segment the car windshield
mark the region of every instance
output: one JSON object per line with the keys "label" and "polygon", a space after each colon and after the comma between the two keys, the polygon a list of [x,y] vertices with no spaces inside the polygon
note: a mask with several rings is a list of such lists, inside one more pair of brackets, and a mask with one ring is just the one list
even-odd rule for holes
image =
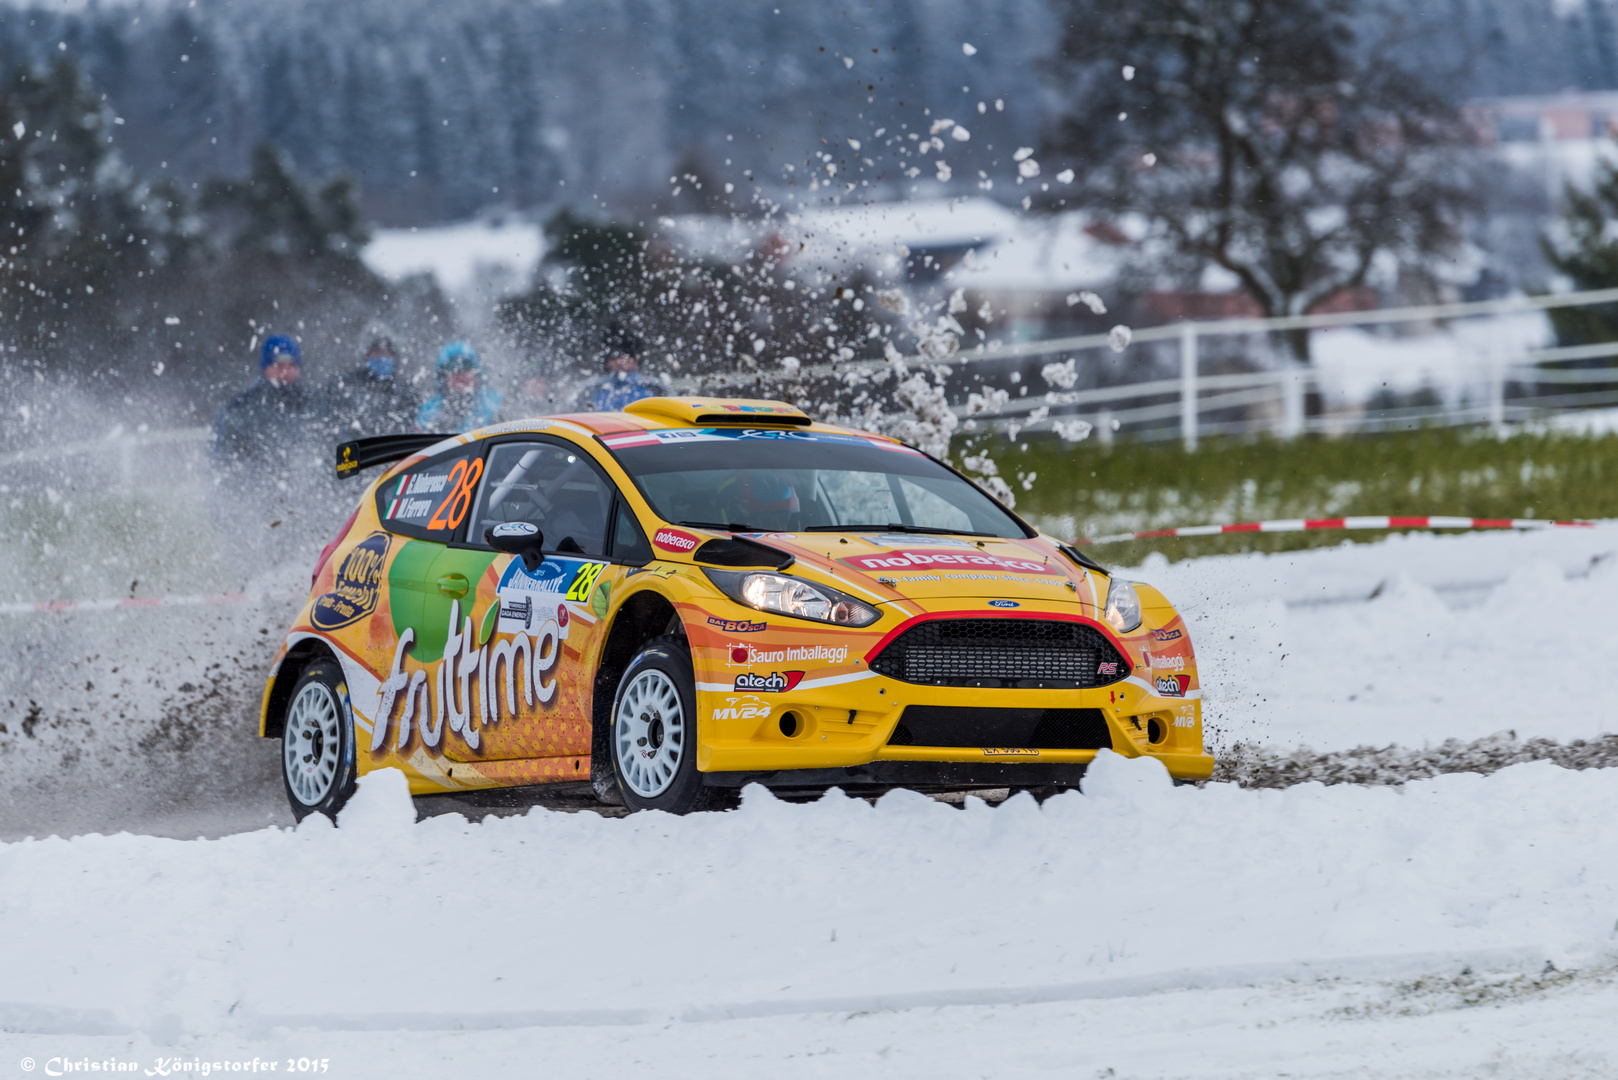
{"label": "car windshield", "polygon": [[910,529],[1010,538],[1029,535],[1020,523],[980,490],[924,455],[886,441],[832,433],[769,430],[687,429],[605,436],[603,440],[639,486],[658,514],[669,522],[752,531],[795,532],[832,529],[902,531]]}

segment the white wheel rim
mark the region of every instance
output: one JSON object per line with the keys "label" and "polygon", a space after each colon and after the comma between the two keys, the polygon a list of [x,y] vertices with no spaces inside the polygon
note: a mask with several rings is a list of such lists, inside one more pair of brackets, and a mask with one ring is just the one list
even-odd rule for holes
{"label": "white wheel rim", "polygon": [[340,709],[331,690],[322,684],[313,681],[304,687],[295,698],[288,712],[283,741],[284,772],[293,796],[304,806],[317,806],[331,791],[339,769],[340,737]]}
{"label": "white wheel rim", "polygon": [[662,794],[673,781],[684,755],[685,735],[684,713],[678,691],[672,680],[662,671],[651,669],[637,674],[623,692],[615,721],[614,741],[621,775],[635,795],[648,798]]}

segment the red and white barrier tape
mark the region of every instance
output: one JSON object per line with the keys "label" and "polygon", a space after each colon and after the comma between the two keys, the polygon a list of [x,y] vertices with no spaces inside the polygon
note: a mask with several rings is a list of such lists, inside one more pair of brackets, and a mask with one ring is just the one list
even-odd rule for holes
{"label": "red and white barrier tape", "polygon": [[1385,529],[1474,529],[1482,530],[1572,528],[1591,528],[1595,523],[1586,521],[1556,521],[1536,519],[1492,519],[1434,516],[1412,517],[1380,516],[1359,516],[1319,519],[1289,519],[1222,525],[1205,525],[1118,534],[1077,541],[1080,545],[1112,543],[1132,540],[1210,536],[1231,533],[1272,533],[1322,530]]}
{"label": "red and white barrier tape", "polygon": [[[1291,519],[1223,525],[1205,525],[1127,533],[1075,541],[1079,546],[1147,539],[1197,537],[1233,533],[1266,533],[1342,529],[1509,529],[1589,528],[1595,523],[1586,521],[1555,521],[1536,519],[1488,519],[1432,516],[1422,517],[1359,517]],[[58,612],[82,612],[248,603],[252,601],[303,598],[303,593],[268,594],[250,597],[240,593],[226,594],[87,600],[0,602],[0,615]]]}
{"label": "red and white barrier tape", "polygon": [[211,605],[233,605],[265,600],[295,599],[306,595],[302,593],[271,594],[252,596],[238,594],[225,594],[151,597],[138,597],[118,599],[35,601],[0,603],[0,615],[8,615],[59,612],[85,612]]}

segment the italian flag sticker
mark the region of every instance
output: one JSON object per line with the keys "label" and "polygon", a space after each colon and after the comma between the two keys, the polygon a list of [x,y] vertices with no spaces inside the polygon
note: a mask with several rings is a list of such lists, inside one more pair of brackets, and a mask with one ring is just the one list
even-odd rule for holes
{"label": "italian flag sticker", "polygon": [[395,496],[391,502],[385,519],[392,520],[395,516],[400,504],[402,497],[405,493],[409,482],[410,474],[403,474],[395,491]]}

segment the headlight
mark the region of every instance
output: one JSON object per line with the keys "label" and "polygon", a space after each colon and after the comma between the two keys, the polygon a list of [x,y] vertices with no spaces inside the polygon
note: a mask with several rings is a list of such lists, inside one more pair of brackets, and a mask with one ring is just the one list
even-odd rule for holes
{"label": "headlight", "polygon": [[1138,628],[1142,620],[1141,607],[1132,582],[1114,578],[1110,583],[1104,614],[1105,619],[1118,633],[1128,633]]}
{"label": "headlight", "polygon": [[737,602],[762,611],[803,619],[854,627],[863,627],[878,620],[881,614],[873,607],[830,587],[795,577],[776,573],[751,571],[725,571],[702,567],[704,572],[722,592]]}

